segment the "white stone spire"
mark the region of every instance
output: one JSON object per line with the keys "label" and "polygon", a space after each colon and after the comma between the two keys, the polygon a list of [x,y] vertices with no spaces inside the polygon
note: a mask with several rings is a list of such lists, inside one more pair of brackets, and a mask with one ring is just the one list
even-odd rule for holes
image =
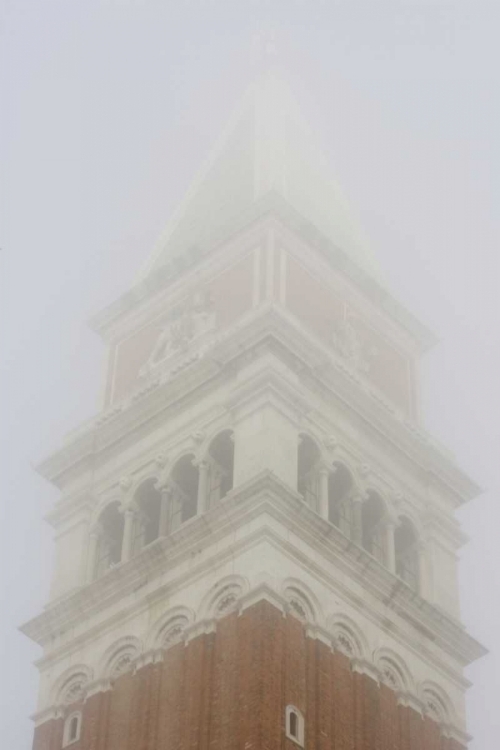
{"label": "white stone spire", "polygon": [[191,185],[184,199],[166,227],[142,273],[146,275],[173,257],[196,247],[205,250],[254,218],[259,209],[266,210],[265,201],[270,194],[276,194],[306,223],[313,225],[315,231],[326,238],[335,250],[343,253],[360,268],[380,282],[380,270],[370,250],[368,242],[335,181],[329,176],[324,157],[317,145],[317,139],[302,114],[287,81],[279,71],[268,51],[265,59],[270,61],[250,85],[200,172]]}

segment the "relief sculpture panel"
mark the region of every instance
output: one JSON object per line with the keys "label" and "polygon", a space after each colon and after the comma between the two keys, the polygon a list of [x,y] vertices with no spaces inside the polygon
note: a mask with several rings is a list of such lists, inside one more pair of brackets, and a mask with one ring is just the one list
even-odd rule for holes
{"label": "relief sculpture panel", "polygon": [[342,367],[355,376],[363,378],[375,387],[379,394],[411,417],[413,409],[413,398],[410,379],[411,363],[408,357],[386,338],[379,333],[366,317],[326,284],[313,277],[305,268],[294,259],[289,256],[287,266],[286,305],[291,312],[330,348]]}

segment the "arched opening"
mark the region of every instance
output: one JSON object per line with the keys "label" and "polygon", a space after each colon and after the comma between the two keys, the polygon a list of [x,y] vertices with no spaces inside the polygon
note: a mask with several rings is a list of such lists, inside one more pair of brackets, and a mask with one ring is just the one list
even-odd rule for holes
{"label": "arched opening", "polygon": [[411,521],[403,516],[395,530],[394,538],[395,558],[395,572],[406,584],[416,591],[419,591],[419,576],[418,539],[415,529]]}
{"label": "arched opening", "polygon": [[69,726],[69,741],[73,741],[77,739],[78,735],[78,730],[79,720],[77,716],[73,716],[71,720]]}
{"label": "arched opening", "polygon": [[149,478],[142,483],[137,490],[134,498],[137,509],[137,516],[135,521],[134,534],[134,553],[138,552],[144,547],[156,540],[160,534],[160,527],[161,505],[162,500],[161,493],[156,487],[156,478]]}
{"label": "arched opening", "polygon": [[334,464],[334,470],[329,474],[328,483],[328,512],[329,520],[335,525],[349,538],[353,538],[353,528],[354,520],[351,493],[353,485],[352,478],[346,467],[341,464]]}
{"label": "arched opening", "polygon": [[313,509],[318,511],[318,494],[319,494],[317,465],[320,458],[320,452],[315,442],[307,434],[300,434],[299,437],[297,463],[297,488],[307,505]]}
{"label": "arched opening", "polygon": [[287,737],[302,747],[304,746],[305,728],[305,724],[303,715],[295,706],[289,705],[286,707],[285,726],[285,732]]}
{"label": "arched opening", "polygon": [[212,442],[208,452],[210,460],[210,477],[208,507],[212,507],[218,503],[233,488],[234,458],[234,436],[232,430],[225,430],[216,436]]}
{"label": "arched opening", "polygon": [[81,731],[81,713],[77,712],[69,715],[65,720],[63,732],[63,748],[70,744],[77,741],[80,737]]}
{"label": "arched opening", "polygon": [[122,548],[124,528],[124,518],[119,505],[118,501],[108,504],[101,514],[98,525],[98,535],[97,550],[95,568],[95,577],[98,578],[121,561]]}
{"label": "arched opening", "polygon": [[296,738],[298,735],[298,716],[296,712],[292,711],[289,716],[289,732],[292,737]]}
{"label": "arched opening", "polygon": [[199,472],[197,467],[193,464],[194,458],[194,454],[190,454],[182,457],[175,465],[171,473],[172,493],[172,523],[171,527],[173,531],[181,524],[187,521],[196,515],[197,511],[197,503]]}
{"label": "arched opening", "polygon": [[362,523],[362,546],[381,563],[385,564],[384,525],[384,520],[385,512],[383,502],[379,495],[374,492],[369,492],[367,498],[363,504],[361,513]]}

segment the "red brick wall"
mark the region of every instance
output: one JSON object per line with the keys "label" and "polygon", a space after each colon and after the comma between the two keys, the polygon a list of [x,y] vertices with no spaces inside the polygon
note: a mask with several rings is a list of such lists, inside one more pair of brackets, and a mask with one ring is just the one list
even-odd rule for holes
{"label": "red brick wall", "polygon": [[[464,750],[457,743],[442,737],[438,726],[429,717],[424,719],[411,708],[398,706],[396,695],[385,685],[379,686],[367,676],[352,672],[348,658],[339,652],[334,653],[322,642],[307,637],[301,623],[291,616],[284,617],[279,610],[266,602],[260,602],[239,615],[233,613],[220,620],[215,633],[196,637],[186,646],[178,644],[166,651],[162,663],[152,664],[118,678],[110,691],[92,696],[83,704],[82,737],[71,750],[297,750],[297,745],[285,737],[285,707],[292,703],[305,714],[305,747],[309,750]],[[48,721],[36,729],[33,750],[59,750],[62,744],[62,719]]]}

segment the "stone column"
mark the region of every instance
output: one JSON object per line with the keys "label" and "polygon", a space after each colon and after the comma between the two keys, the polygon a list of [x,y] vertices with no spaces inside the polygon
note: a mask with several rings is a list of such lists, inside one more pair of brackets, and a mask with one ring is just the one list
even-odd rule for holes
{"label": "stone column", "polygon": [[170,519],[172,488],[165,486],[160,489],[161,495],[159,530],[159,536],[162,537],[167,536],[170,532]]}
{"label": "stone column", "polygon": [[319,514],[328,521],[329,517],[329,486],[328,488],[329,480],[329,468],[323,465],[319,470]]}
{"label": "stone column", "polygon": [[208,505],[208,489],[209,465],[207,461],[203,460],[198,463],[199,476],[198,479],[197,514],[202,514],[206,512]]}
{"label": "stone column", "polygon": [[353,521],[352,526],[352,541],[362,547],[362,508],[363,498],[361,494],[357,493],[352,497],[352,517]]}
{"label": "stone column", "polygon": [[395,545],[395,537],[396,521],[392,519],[387,519],[385,523],[385,546],[386,566],[390,572],[395,574],[396,570]]}
{"label": "stone column", "polygon": [[133,508],[127,507],[124,512],[124,530],[122,543],[121,560],[123,563],[131,558],[132,550],[134,527],[135,512]]}
{"label": "stone column", "polygon": [[95,571],[97,551],[100,533],[98,528],[95,527],[90,531],[89,538],[86,571],[86,582],[89,583],[93,581]]}

